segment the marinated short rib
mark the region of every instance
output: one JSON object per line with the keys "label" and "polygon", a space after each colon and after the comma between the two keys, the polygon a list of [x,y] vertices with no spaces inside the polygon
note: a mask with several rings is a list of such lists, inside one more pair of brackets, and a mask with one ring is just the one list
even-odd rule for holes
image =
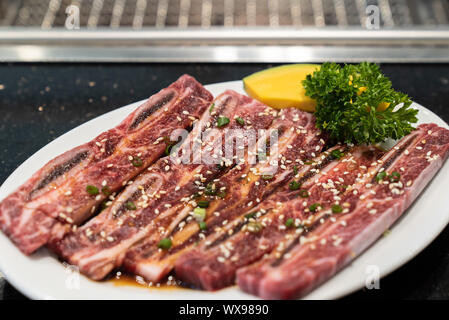
{"label": "marinated short rib", "polygon": [[213,96],[191,76],[184,75],[171,85],[148,99],[117,126],[101,134],[91,141],[64,153],[52,160],[37,172],[16,191],[0,203],[0,225],[2,230],[24,253],[29,254],[48,242],[50,238],[62,235],[72,226],[76,226],[90,216],[107,196],[119,190],[126,182],[141,172],[163,154],[166,146],[161,140],[177,128],[186,128],[192,125],[192,119],[197,118],[207,109],[211,102]]}
{"label": "marinated short rib", "polygon": [[[325,139],[315,125],[315,120],[312,114],[295,109],[290,108],[282,110],[274,121],[267,134],[272,131],[278,132],[278,142],[274,148],[270,148],[268,155],[260,154],[256,145],[250,154],[259,155],[259,162],[253,163],[248,159],[225,174],[215,184],[217,190],[228,190],[223,198],[200,191],[192,206],[188,208],[191,214],[177,225],[170,235],[173,245],[169,250],[159,250],[157,244],[160,239],[160,235],[156,234],[133,247],[127,253],[123,265],[125,269],[142,276],[151,281],[160,281],[173,269],[176,259],[194,245],[219,228],[226,222],[232,219],[261,202],[279,186],[284,184],[291,179],[307,159],[313,159],[320,152],[325,144]],[[198,205],[207,206],[205,219],[206,229],[200,230],[199,223],[194,219],[193,210]],[[180,204],[180,211],[184,205]]]}
{"label": "marinated short rib", "polygon": [[[120,266],[127,249],[140,240],[152,233],[165,234],[165,227],[171,224],[176,225],[182,217],[178,209],[179,202],[186,206],[190,200],[189,195],[199,190],[201,185],[210,181],[224,172],[233,165],[233,158],[224,158],[226,145],[223,141],[226,135],[234,138],[241,131],[227,129],[239,129],[243,127],[236,119],[243,119],[249,133],[268,128],[278,112],[257,101],[233,91],[227,91],[216,99],[209,110],[203,114],[201,119],[175,153],[181,157],[163,157],[142,174],[115,199],[112,204],[97,216],[54,246],[55,250],[70,263],[79,266],[81,272],[96,280],[104,278],[113,268]],[[243,146],[247,145],[254,137],[248,135],[243,137]],[[214,164],[214,152],[221,155]],[[206,156],[212,152],[211,160],[203,161]],[[224,125],[223,118],[229,119],[229,123]],[[183,164],[188,157],[189,163]]]}
{"label": "marinated short rib", "polygon": [[342,147],[333,149],[329,152],[325,152],[315,163],[311,165],[290,183],[264,201],[252,210],[244,212],[220,231],[209,236],[204,243],[181,256],[176,263],[176,275],[182,280],[207,290],[217,290],[234,283],[237,269],[258,260],[264,255],[272,251],[287,234],[296,232],[295,225],[307,227],[312,216],[317,208],[311,209],[317,202],[323,207],[334,206],[339,209],[344,210],[340,201],[342,194],[348,191],[357,180],[366,175],[371,164],[379,159],[383,152],[376,148],[363,146],[347,150],[345,155],[339,160],[342,155]]}
{"label": "marinated short rib", "polygon": [[237,282],[241,289],[266,299],[289,299],[302,296],[331,277],[367,248],[388,228],[401,216],[442,166],[449,153],[449,131],[434,124],[425,124],[401,140],[396,147],[383,157],[372,177],[357,186],[358,192],[351,193],[343,200],[351,204],[349,212],[338,214],[333,221],[328,219],[316,228],[304,233],[300,239],[290,240],[290,245],[286,246],[275,255],[273,254],[250,266],[239,270],[237,274]]}

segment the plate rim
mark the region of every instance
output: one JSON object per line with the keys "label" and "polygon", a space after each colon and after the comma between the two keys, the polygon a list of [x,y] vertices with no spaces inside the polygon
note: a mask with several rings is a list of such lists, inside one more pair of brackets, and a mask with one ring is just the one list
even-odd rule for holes
{"label": "plate rim", "polygon": [[[29,165],[43,152],[79,131],[109,117],[113,117],[115,113],[126,112],[130,112],[135,108],[148,99],[144,99],[114,109],[98,116],[71,129],[58,137],[38,150],[18,166],[5,180],[0,187],[0,201],[7,196],[4,186],[11,184],[15,185],[14,189],[22,184],[10,182],[16,175],[19,175],[25,166]],[[50,294],[45,292],[45,289],[27,285],[20,276],[14,274],[3,260],[0,253],[0,269],[7,281],[11,283],[16,289],[29,298],[33,299],[62,299]],[[388,268],[382,272],[381,277],[382,279],[406,264],[426,248],[437,238],[449,223],[449,207],[444,222],[440,224],[436,231],[433,232],[431,236],[427,236],[423,242],[419,245],[419,249],[411,251],[401,259],[397,259],[396,262],[390,263]],[[243,82],[239,80],[214,83],[204,85],[206,89],[213,91],[215,87],[219,88],[228,86],[237,91],[244,92],[243,87]],[[341,290],[339,294],[322,298],[323,299],[334,299],[343,297],[363,287],[361,283],[355,281],[350,284]],[[449,125],[435,113],[418,103],[414,102],[415,105],[440,121],[442,125],[449,129]],[[242,295],[234,298],[240,299],[257,298],[249,295],[240,290],[236,285],[223,290],[238,290],[237,294]],[[441,172],[444,167],[449,165],[449,161],[446,161],[427,187],[420,193],[419,198],[425,193],[431,183]],[[350,264],[364,256],[366,252],[370,250],[372,246],[376,245],[380,239],[378,239],[355,259]],[[215,297],[210,297],[210,292],[199,292],[205,296],[199,299],[208,300]],[[18,251],[15,247],[4,234],[0,231],[0,243],[3,237]],[[403,220],[407,216],[405,215],[392,225],[392,229]],[[55,256],[52,253],[44,249],[43,255]],[[304,298],[314,298],[312,293],[320,287],[317,288]],[[148,294],[147,299],[155,299],[154,295]],[[348,265],[338,272],[334,277],[350,266]],[[169,299],[178,299],[175,295]],[[64,299],[71,299],[66,296],[61,298]],[[237,293],[231,291],[230,294],[234,295]],[[25,181],[30,176],[25,176]],[[418,198],[412,205],[419,201]],[[119,122],[123,119],[115,119]],[[123,299],[123,297],[117,297],[117,299]],[[50,155],[49,160],[54,157]],[[111,128],[116,124],[111,124]],[[63,150],[69,150],[69,147]]]}

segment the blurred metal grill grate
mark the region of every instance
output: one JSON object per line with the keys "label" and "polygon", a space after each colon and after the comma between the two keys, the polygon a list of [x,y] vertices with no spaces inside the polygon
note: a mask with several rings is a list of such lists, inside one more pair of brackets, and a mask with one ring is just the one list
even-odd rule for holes
{"label": "blurred metal grill grate", "polygon": [[182,29],[192,27],[247,27],[262,26],[275,28],[284,26],[339,27],[363,27],[366,6],[370,5],[378,5],[381,15],[381,27],[388,28],[415,26],[447,26],[449,22],[449,4],[447,0],[280,0],[0,0],[0,26],[17,26],[40,27],[45,29],[63,27],[66,17],[65,9],[70,5],[77,5],[80,10],[80,26],[91,29],[108,27],[112,28],[129,27],[136,29],[151,27],[173,27]]}

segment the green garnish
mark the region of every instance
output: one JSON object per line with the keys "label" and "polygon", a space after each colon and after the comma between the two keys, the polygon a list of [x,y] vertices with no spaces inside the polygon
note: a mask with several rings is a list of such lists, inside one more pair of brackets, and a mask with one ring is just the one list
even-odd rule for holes
{"label": "green garnish", "polygon": [[243,126],[244,124],[245,126],[245,122],[244,119],[240,118],[242,117],[238,117],[235,119],[237,123]]}
{"label": "green garnish", "polygon": [[305,161],[304,164],[309,165],[313,164],[313,161]]}
{"label": "green garnish", "polygon": [[398,182],[400,179],[400,174],[396,171],[394,171],[394,173],[393,171],[389,177],[391,182]]}
{"label": "green garnish", "polygon": [[306,190],[300,190],[299,195],[301,196],[299,197],[305,198],[309,197],[309,192]]}
{"label": "green garnish", "polygon": [[294,165],[293,168],[294,175],[297,175],[298,173],[298,166]]}
{"label": "green garnish", "polygon": [[292,218],[290,218],[286,220],[285,225],[287,227],[292,227],[294,223],[294,219]]}
{"label": "green garnish", "polygon": [[248,222],[247,228],[249,232],[256,233],[261,231],[262,227],[262,225],[256,222],[250,222],[249,224]]}
{"label": "green garnish", "polygon": [[298,190],[300,188],[301,184],[299,182],[295,181],[291,181],[289,184],[289,189],[293,191],[296,190]]}
{"label": "green garnish", "polygon": [[101,192],[106,196],[112,195],[110,194],[112,193],[109,187],[108,186],[104,186],[103,188],[102,186]]}
{"label": "green garnish", "polygon": [[215,195],[217,192],[216,187],[215,189],[215,184],[214,184],[210,182],[211,183],[208,183],[204,191],[205,194],[211,196]]}
{"label": "green garnish", "polygon": [[334,158],[338,160],[344,155],[343,152],[339,151],[341,150],[336,149],[332,151],[331,154]]}
{"label": "green garnish", "polygon": [[217,127],[221,127],[226,126],[230,122],[229,118],[220,116],[219,118],[218,116],[217,123]]}
{"label": "green garnish", "polygon": [[341,206],[337,204],[336,204],[332,206],[332,212],[335,213],[341,213],[343,210]]}
{"label": "green garnish", "polygon": [[209,201],[203,200],[202,201],[198,201],[197,204],[200,208],[208,208],[209,206]]}
{"label": "green garnish", "polygon": [[317,127],[330,133],[330,137],[337,141],[348,143],[367,144],[372,144],[384,141],[388,138],[399,139],[414,130],[411,123],[416,123],[418,110],[409,107],[412,102],[407,95],[394,90],[390,80],[381,73],[380,69],[376,64],[364,62],[357,65],[347,65],[341,66],[334,63],[325,63],[312,75],[308,75],[302,83],[306,91],[306,95],[316,100],[317,104],[315,113]]}
{"label": "green garnish", "polygon": [[172,245],[172,242],[170,238],[165,238],[161,240],[160,240],[157,246],[157,247],[161,249],[166,250],[170,249]]}
{"label": "green garnish", "polygon": [[100,205],[100,212],[107,208],[109,206],[106,205],[106,201],[102,201]]}
{"label": "green garnish", "polygon": [[128,210],[135,210],[137,209],[134,203],[135,202],[129,201],[128,200],[125,205]]}
{"label": "green garnish", "polygon": [[387,175],[385,171],[383,171],[377,174],[375,180],[376,178],[377,183],[378,182],[384,179]]}
{"label": "green garnish", "polygon": [[92,185],[87,185],[86,188],[87,193],[91,195],[98,195],[99,193],[99,189],[96,187]]}
{"label": "green garnish", "polygon": [[206,230],[207,228],[207,226],[206,222],[202,221],[200,223],[199,221],[199,226],[200,230]]}
{"label": "green garnish", "polygon": [[271,175],[263,175],[260,177],[264,180],[269,180],[273,179],[273,176]]}
{"label": "green garnish", "polygon": [[226,196],[226,192],[223,190],[221,190],[217,192],[216,195],[218,197],[222,199],[224,199]]}
{"label": "green garnish", "polygon": [[319,206],[320,207],[322,206],[318,203],[315,203],[309,206],[309,210],[312,212],[316,212]]}
{"label": "green garnish", "polygon": [[134,157],[132,161],[131,162],[134,167],[141,167],[143,164],[143,162],[141,158],[139,157]]}
{"label": "green garnish", "polygon": [[173,141],[169,138],[171,137],[166,136],[165,138],[164,136],[164,143],[166,144],[165,153],[166,155],[170,155],[172,147],[178,142],[174,141]]}
{"label": "green garnish", "polygon": [[253,213],[246,214],[245,217],[247,219],[255,218],[257,213],[258,212],[251,212]]}
{"label": "green garnish", "polygon": [[213,103],[210,105],[209,112],[212,112],[215,106],[215,104]]}
{"label": "green garnish", "polygon": [[197,207],[193,210],[193,214],[194,218],[198,221],[204,221],[206,217],[206,209]]}
{"label": "green garnish", "polygon": [[170,145],[166,145],[165,152],[165,153],[167,156],[171,154],[170,153],[172,146]]}

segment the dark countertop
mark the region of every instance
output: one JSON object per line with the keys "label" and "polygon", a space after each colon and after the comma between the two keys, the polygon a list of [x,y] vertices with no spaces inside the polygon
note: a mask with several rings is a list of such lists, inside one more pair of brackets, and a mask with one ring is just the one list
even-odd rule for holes
{"label": "dark countertop", "polygon": [[[0,184],[25,160],[53,139],[84,122],[114,109],[145,98],[169,84],[183,73],[189,73],[198,79],[203,84],[240,79],[246,75],[270,66],[265,64],[18,64],[0,64]],[[449,299],[449,227],[446,227],[439,237],[413,260],[390,275],[380,281],[380,290],[362,290],[346,297],[350,299],[383,298],[420,299]],[[416,65],[410,64],[383,64],[382,69],[391,79],[396,89],[407,93],[417,102],[425,106],[449,123],[449,65],[441,64]],[[9,284],[0,278],[0,299],[20,299],[24,297]]]}

